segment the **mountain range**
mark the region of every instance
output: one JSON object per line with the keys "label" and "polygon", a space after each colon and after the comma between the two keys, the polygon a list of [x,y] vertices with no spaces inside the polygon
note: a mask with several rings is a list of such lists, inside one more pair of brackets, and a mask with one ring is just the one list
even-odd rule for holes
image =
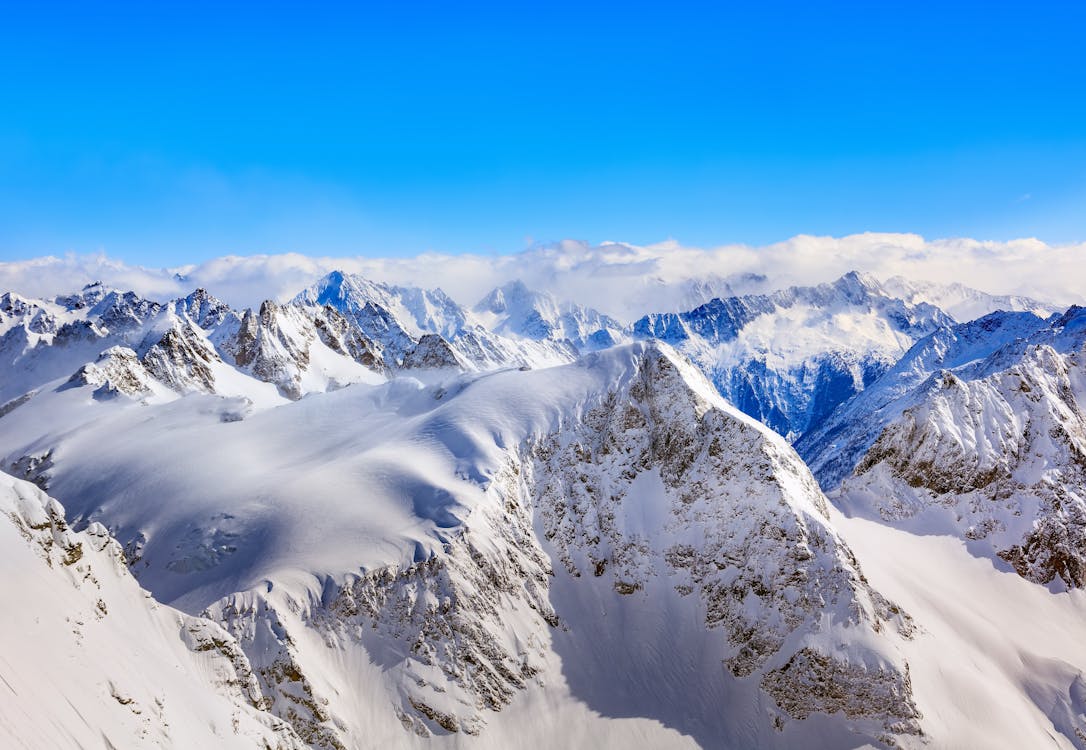
{"label": "mountain range", "polygon": [[0,295],[0,530],[6,563],[3,641],[35,646],[3,653],[0,735],[11,746],[358,748],[383,747],[1063,747],[1086,748],[1086,593],[1086,311],[974,290],[850,272],[832,283],[736,295],[718,278],[683,291],[691,309],[620,320],[510,280],[468,307],[441,292],[332,272],[290,295],[239,311],[201,288],[179,299],[150,299],[95,283],[51,299]]}

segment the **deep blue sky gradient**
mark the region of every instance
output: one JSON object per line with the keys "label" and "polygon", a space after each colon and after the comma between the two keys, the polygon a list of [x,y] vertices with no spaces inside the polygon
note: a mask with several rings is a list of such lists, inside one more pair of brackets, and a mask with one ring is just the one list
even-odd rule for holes
{"label": "deep blue sky gradient", "polygon": [[930,237],[972,236],[988,240],[1034,235],[1052,243],[1086,239],[1086,3],[859,3],[639,4],[275,3],[41,3],[4,4],[0,37],[0,259],[101,250],[130,261],[167,266],[230,253],[298,251],[319,254],[411,255],[425,250],[511,252],[533,241],[572,238],[650,243],[672,237],[686,244],[768,243],[799,233],[839,235],[863,231],[915,231]]}

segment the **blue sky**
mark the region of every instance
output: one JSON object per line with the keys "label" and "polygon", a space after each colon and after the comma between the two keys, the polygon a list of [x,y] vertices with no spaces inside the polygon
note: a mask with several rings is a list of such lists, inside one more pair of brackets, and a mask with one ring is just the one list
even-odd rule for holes
{"label": "blue sky", "polygon": [[650,243],[672,237],[685,244],[768,243],[800,233],[840,235],[865,231],[911,231],[930,237],[1039,238],[1049,242],[1086,241],[1086,3],[837,3],[818,8],[806,3],[533,4],[375,3],[42,3],[8,4],[0,36],[0,259],[100,250],[132,262],[164,266],[232,253],[300,251],[315,254],[413,255],[425,251],[501,253],[560,238]]}

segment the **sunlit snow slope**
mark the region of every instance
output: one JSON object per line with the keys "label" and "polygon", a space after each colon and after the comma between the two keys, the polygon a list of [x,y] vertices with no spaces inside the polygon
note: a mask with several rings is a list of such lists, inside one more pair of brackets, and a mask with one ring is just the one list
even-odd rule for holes
{"label": "sunlit snow slope", "polygon": [[119,547],[97,523],[77,534],[67,528],[62,507],[31,484],[0,473],[0,598],[4,603],[0,619],[0,745],[6,748],[129,747],[178,748],[207,747],[298,750],[305,747],[290,725],[264,711],[265,702],[249,663],[235,640],[218,625],[156,603],[131,577]]}
{"label": "sunlit snow slope", "polygon": [[49,456],[33,475],[67,503],[77,525],[101,520],[123,541],[140,581],[162,599],[220,622],[243,646],[276,713],[315,747],[364,747],[428,736],[473,736],[499,744],[523,705],[560,704],[543,722],[595,711],[599,738],[610,738],[612,721],[639,718],[657,745],[674,744],[679,732],[706,746],[796,746],[816,736],[831,744],[914,736],[922,730],[900,644],[914,632],[911,618],[865,583],[856,561],[827,522],[825,501],[806,468],[782,439],[725,404],[704,377],[664,346],[639,344],[611,349],[557,369],[456,376],[429,386],[404,377],[379,387],[357,385],[239,418],[232,401],[198,394],[154,406],[123,396],[102,402],[90,387],[49,386],[5,416],[0,451],[10,457]]}

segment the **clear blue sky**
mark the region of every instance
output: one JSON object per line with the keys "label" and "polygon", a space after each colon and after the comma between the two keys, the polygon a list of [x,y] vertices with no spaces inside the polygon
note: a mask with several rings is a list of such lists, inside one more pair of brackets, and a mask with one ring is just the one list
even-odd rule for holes
{"label": "clear blue sky", "polygon": [[384,3],[6,3],[0,38],[0,259],[100,250],[130,261],[158,265],[194,261],[227,253],[282,252],[389,255],[439,251],[511,252],[530,242],[572,238],[648,243],[672,237],[686,244],[767,243],[799,233],[842,234],[871,230],[1001,239],[1033,235],[1052,242],[1086,240],[1086,3],[780,3],[534,4]]}

